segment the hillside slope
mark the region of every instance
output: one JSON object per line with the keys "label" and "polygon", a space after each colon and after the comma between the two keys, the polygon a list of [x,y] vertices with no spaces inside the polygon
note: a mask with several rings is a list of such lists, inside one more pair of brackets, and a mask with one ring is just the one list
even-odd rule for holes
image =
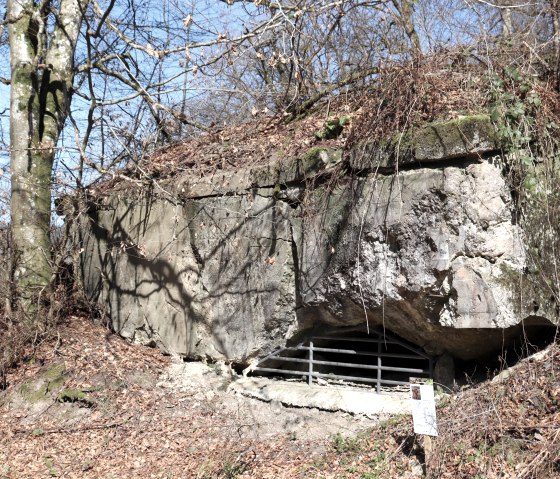
{"label": "hillside slope", "polygon": [[[234,373],[225,366],[175,362],[153,349],[129,344],[87,319],[73,317],[60,327],[59,335],[30,352],[26,363],[8,373],[9,388],[0,394],[0,478],[218,478],[395,478],[399,477],[484,478],[513,477],[519,478],[560,477],[560,347],[553,345],[537,355],[524,360],[501,379],[466,388],[442,401],[438,411],[440,437],[434,440],[414,436],[410,417],[368,418],[309,410],[293,410],[274,403],[244,402],[224,389]],[[173,371],[187,363],[187,376],[180,382],[173,379]]]}

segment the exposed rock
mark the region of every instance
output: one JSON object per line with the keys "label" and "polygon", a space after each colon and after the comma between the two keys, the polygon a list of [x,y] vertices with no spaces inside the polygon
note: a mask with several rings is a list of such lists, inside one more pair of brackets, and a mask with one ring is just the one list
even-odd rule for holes
{"label": "exposed rock", "polygon": [[[310,327],[319,316],[326,323],[338,325],[358,325],[365,321],[365,310],[371,325],[383,324],[398,334],[436,354],[448,351],[459,357],[468,358],[491,352],[496,342],[484,340],[489,334],[480,335],[480,331],[516,326],[521,320],[515,311],[513,293],[501,280],[503,265],[521,274],[525,262],[521,228],[512,223],[510,194],[498,166],[487,161],[468,165],[464,168],[420,169],[402,172],[397,176],[371,177],[348,183],[329,194],[323,214],[304,219],[304,230],[301,276],[301,295],[305,309],[299,314]],[[315,197],[323,196],[322,192],[314,192]],[[466,330],[459,335],[457,329]]]}
{"label": "exposed rock", "polygon": [[[242,362],[313,330],[334,326],[372,327],[380,324],[437,356],[444,353],[467,359],[491,353],[521,332],[521,322],[529,316],[519,309],[519,298],[510,278],[523,276],[526,264],[524,233],[515,220],[515,207],[497,157],[487,156],[497,148],[488,118],[483,116],[430,125],[409,134],[401,171],[381,176],[376,168],[394,165],[395,156],[350,155],[346,170],[359,169],[360,176],[339,174],[324,186],[309,187],[306,179],[318,174],[328,174],[341,160],[341,152],[313,148],[301,157],[283,162],[274,157],[268,165],[217,173],[213,178],[197,179],[183,177],[174,182],[180,201],[177,205],[150,193],[119,193],[103,198],[91,214],[91,223],[79,229],[84,250],[81,260],[86,292],[104,306],[114,328],[124,336],[187,356],[205,356]],[[524,325],[544,324],[549,318],[532,314]]]}
{"label": "exposed rock", "polygon": [[54,365],[49,368],[44,370],[35,381],[28,381],[22,384],[19,389],[19,396],[25,401],[31,404],[37,403],[43,401],[59,391],[63,386],[66,379],[66,369],[64,363],[60,363]]}

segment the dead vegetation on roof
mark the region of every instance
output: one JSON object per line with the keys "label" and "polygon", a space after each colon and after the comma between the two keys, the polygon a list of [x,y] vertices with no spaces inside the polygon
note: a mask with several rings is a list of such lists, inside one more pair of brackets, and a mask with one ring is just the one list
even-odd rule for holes
{"label": "dead vegetation on roof", "polygon": [[[441,52],[425,58],[419,63],[381,65],[377,73],[364,84],[353,85],[351,90],[339,91],[336,95],[324,98],[305,114],[290,122],[286,117],[271,117],[261,111],[244,124],[227,127],[194,139],[167,146],[144,159],[139,165],[131,164],[124,173],[131,177],[160,181],[185,174],[194,177],[205,177],[217,171],[257,165],[267,162],[271,159],[298,157],[311,147],[320,146],[350,150],[364,141],[382,142],[399,132],[432,121],[454,119],[463,116],[489,111],[495,101],[492,90],[495,79],[504,79],[504,95],[510,94],[523,100],[528,92],[519,93],[519,82],[511,81],[511,70],[531,83],[530,90],[537,92],[541,100],[538,126],[543,127],[560,114],[560,99],[556,86],[556,78],[538,63],[528,59],[534,57],[516,48],[515,56],[511,50],[493,52],[491,59],[473,48]],[[114,186],[118,179],[104,184],[104,190]]]}
{"label": "dead vegetation on roof", "polygon": [[[312,114],[292,122],[286,122],[283,118],[262,116],[257,116],[247,123],[226,128],[211,134],[204,135],[196,139],[168,146],[145,160],[144,169],[154,178],[163,179],[189,173],[192,177],[204,177],[218,170],[225,170],[258,165],[268,162],[272,158],[289,158],[301,155],[311,147],[343,148],[351,128],[351,123],[356,117],[356,97],[348,95],[334,100],[318,107]],[[329,122],[334,119],[340,120],[341,128],[335,134],[329,135]]]}
{"label": "dead vegetation on roof", "polygon": [[268,161],[273,157],[295,157],[316,146],[345,149],[364,139],[378,141],[415,124],[441,118],[449,119],[483,110],[486,102],[483,84],[483,70],[480,65],[459,65],[453,55],[443,54],[426,60],[420,65],[407,64],[382,66],[375,78],[367,84],[353,86],[352,90],[340,92],[335,96],[323,99],[305,114],[291,121],[286,117],[272,117],[260,112],[246,123],[229,127],[192,139],[165,147],[144,159],[141,165],[130,165],[126,173],[139,178],[148,177],[159,180],[186,174],[196,177],[203,177],[216,171],[256,165]]}

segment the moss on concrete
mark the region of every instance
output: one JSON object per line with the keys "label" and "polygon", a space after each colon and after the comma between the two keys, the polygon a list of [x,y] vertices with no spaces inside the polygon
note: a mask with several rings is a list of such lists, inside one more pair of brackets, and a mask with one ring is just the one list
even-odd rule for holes
{"label": "moss on concrete", "polygon": [[413,133],[413,146],[415,159],[420,161],[425,160],[460,157],[486,150],[498,148],[498,141],[496,131],[488,115],[472,115],[444,122],[436,122],[426,125]]}
{"label": "moss on concrete", "polygon": [[322,130],[315,132],[315,137],[320,140],[325,140],[337,138],[342,132],[345,126],[349,123],[350,119],[347,115],[339,118],[332,118],[326,121]]}
{"label": "moss on concrete", "polygon": [[63,387],[66,377],[66,371],[64,363],[59,363],[47,369],[41,374],[40,374],[38,379],[34,381],[26,381],[20,386],[19,393],[24,400],[30,403],[36,403],[44,399],[51,392],[56,391]]}
{"label": "moss on concrete", "polygon": [[305,173],[313,173],[321,169],[327,168],[340,162],[342,158],[342,151],[338,150],[321,147],[312,147],[303,154],[301,158],[301,170]]}
{"label": "moss on concrete", "polygon": [[500,148],[496,130],[487,114],[477,114],[463,117],[448,121],[442,121],[425,124],[394,135],[386,140],[371,144],[362,145],[359,150],[350,154],[351,167],[355,169],[382,168],[394,168],[397,164],[404,165],[422,162],[442,161],[487,154]]}
{"label": "moss on concrete", "polygon": [[558,243],[560,236],[560,223],[558,219],[560,200],[560,191],[555,187],[560,181],[560,172],[550,167],[551,158],[540,159],[534,166],[520,168],[519,183],[511,185],[518,195],[516,216],[523,230],[526,247],[526,266],[522,272],[506,266],[501,267],[500,284],[511,291],[516,299],[516,313],[523,317],[548,318],[558,326],[560,320],[558,313],[559,304],[557,299],[557,262],[554,257],[555,251],[558,251]]}

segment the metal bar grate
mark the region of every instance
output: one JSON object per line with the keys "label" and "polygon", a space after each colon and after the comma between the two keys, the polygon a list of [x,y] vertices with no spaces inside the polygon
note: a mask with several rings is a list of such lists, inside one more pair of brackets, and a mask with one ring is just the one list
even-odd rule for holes
{"label": "metal bar grate", "polygon": [[[433,369],[433,359],[423,351],[388,334],[376,332],[374,336],[365,338],[351,337],[313,336],[307,344],[301,344],[276,350],[259,361],[252,371],[259,373],[271,373],[284,375],[306,377],[308,384],[312,386],[314,379],[321,378],[375,384],[377,393],[381,392],[381,386],[406,385],[410,383],[401,379],[403,374],[432,377]],[[339,347],[327,347],[334,342],[351,343],[349,348]],[[358,371],[375,373],[368,377],[363,374],[352,374]],[[401,375],[387,379],[388,374]],[[395,351],[388,348],[396,348],[405,352]],[[400,364],[405,360],[412,364]],[[301,368],[295,368],[299,363]]]}

